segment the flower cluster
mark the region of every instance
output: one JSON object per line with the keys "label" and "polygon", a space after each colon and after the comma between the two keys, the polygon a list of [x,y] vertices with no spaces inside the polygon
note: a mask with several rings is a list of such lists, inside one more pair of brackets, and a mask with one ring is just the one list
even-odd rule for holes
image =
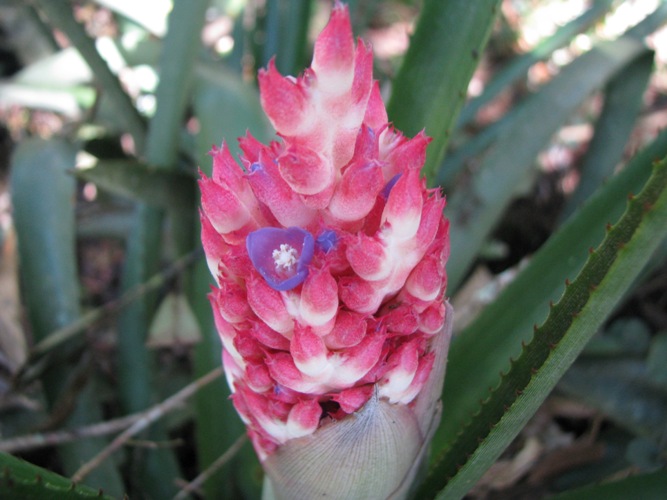
{"label": "flower cluster", "polygon": [[336,3],[330,21],[315,43],[312,66],[297,78],[281,76],[272,61],[259,75],[261,103],[280,139],[265,145],[248,135],[240,140],[242,168],[236,163],[225,144],[213,150],[213,174],[200,180],[202,199],[202,238],[208,264],[217,284],[210,295],[216,326],[223,343],[223,361],[234,404],[244,422],[260,459],[265,460],[288,441],[312,434],[328,422],[342,420],[361,409],[373,398],[394,405],[412,406],[437,363],[433,345],[445,322],[447,310],[442,300],[446,284],[445,263],[448,253],[448,224],[442,215],[445,201],[437,190],[428,189],[420,175],[429,139],[422,133],[408,139],[389,124],[377,82],[372,79],[372,51],[363,41],[353,39],[347,7]]}

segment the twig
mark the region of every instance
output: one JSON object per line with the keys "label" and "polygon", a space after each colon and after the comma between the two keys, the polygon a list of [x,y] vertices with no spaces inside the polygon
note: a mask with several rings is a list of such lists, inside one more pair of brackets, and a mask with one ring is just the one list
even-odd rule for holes
{"label": "twig", "polygon": [[181,404],[200,389],[213,381],[222,375],[223,371],[222,367],[218,367],[207,374],[193,382],[159,404],[142,413],[139,419],[123,432],[119,435],[101,452],[79,468],[71,478],[73,482],[77,483],[81,482],[89,473],[97,467],[114,452],[121,447],[133,436],[142,431],[155,421]]}
{"label": "twig", "polygon": [[57,445],[73,441],[84,438],[101,436],[121,431],[125,429],[141,418],[147,412],[142,412],[103,422],[94,424],[76,429],[34,434],[24,436],[20,436],[0,441],[0,451],[9,453],[13,453],[38,448]]}
{"label": "twig", "polygon": [[245,443],[247,439],[246,434],[241,434],[236,440],[228,449],[205,470],[190,482],[185,485],[173,499],[174,500],[183,500],[187,498],[188,494],[198,489],[214,474],[236,455],[241,448]]}
{"label": "twig", "polygon": [[[195,391],[204,386],[209,381],[202,378],[193,382],[188,386],[166,400],[144,411],[104,422],[98,423],[75,429],[33,434],[0,440],[0,452],[14,453],[49,446],[53,446],[74,441],[83,438],[102,436],[122,431],[160,407],[163,413],[173,410],[178,402],[177,398],[186,399],[191,396],[191,392],[185,390],[194,385]],[[164,406],[171,400],[169,408]],[[216,373],[214,372],[206,376]]]}
{"label": "twig", "polygon": [[31,354],[32,359],[49,351],[58,345],[82,332],[86,328],[108,315],[125,307],[138,298],[160,287],[167,281],[179,273],[203,254],[200,247],[172,263],[168,268],[154,275],[145,282],[129,290],[121,296],[83,315],[77,320],[64,327],[54,331],[33,347]]}

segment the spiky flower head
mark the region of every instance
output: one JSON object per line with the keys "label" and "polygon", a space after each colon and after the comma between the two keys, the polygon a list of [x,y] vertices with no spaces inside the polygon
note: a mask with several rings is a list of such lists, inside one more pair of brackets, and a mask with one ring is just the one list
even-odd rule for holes
{"label": "spiky flower head", "polygon": [[[289,457],[305,448],[320,450],[309,461],[335,459],[330,453],[353,453],[341,444],[341,432],[357,432],[363,415],[381,429],[386,425],[402,427],[394,444],[368,446],[398,446],[410,464],[416,461],[433,426],[450,332],[444,326],[452,316],[443,300],[446,283],[445,264],[448,253],[448,222],[443,217],[444,199],[437,190],[428,189],[420,174],[429,140],[423,133],[408,139],[389,124],[377,82],[372,79],[372,50],[362,41],[353,39],[347,7],[336,2],[328,24],[316,41],[312,65],[297,78],[280,76],[273,61],[259,73],[260,101],[279,138],[266,146],[249,135],[240,139],[242,168],[235,162],[225,144],[213,150],[213,174],[200,180],[202,199],[202,237],[208,265],[218,285],[210,295],[216,325],[223,344],[223,361],[234,404],[269,475],[278,482],[288,474]],[[385,448],[363,453],[391,453]],[[286,496],[295,491],[282,488]]]}

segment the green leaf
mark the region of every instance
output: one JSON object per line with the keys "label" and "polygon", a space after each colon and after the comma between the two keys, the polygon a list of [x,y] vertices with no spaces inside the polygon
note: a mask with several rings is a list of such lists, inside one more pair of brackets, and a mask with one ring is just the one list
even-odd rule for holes
{"label": "green leaf", "polygon": [[408,136],[413,136],[425,128],[426,134],[433,138],[423,170],[427,178],[432,182],[435,171],[442,161],[452,129],[466,95],[468,84],[487,40],[499,5],[499,0],[451,0],[444,2],[437,0],[426,0],[404,61],[393,83],[392,96],[387,108],[389,118],[399,130]]}
{"label": "green leaf", "polygon": [[[197,78],[194,99],[194,111],[200,126],[196,139],[198,165],[206,174],[210,176],[212,163],[208,154],[213,145],[220,145],[224,139],[233,155],[240,152],[236,139],[244,135],[248,131],[260,141],[264,141],[272,135],[268,121],[262,111],[257,90],[254,86],[249,86],[242,81],[240,76],[222,67],[202,63],[197,68]],[[244,117],[241,119],[221,119],[221,117]]]}
{"label": "green leaf", "polygon": [[580,165],[581,176],[576,189],[569,198],[561,216],[562,220],[573,213],[606,179],[612,176],[615,168],[622,159],[628,139],[635,125],[636,119],[643,105],[644,92],[653,70],[654,54],[651,50],[632,62],[624,68],[610,81],[605,90],[605,101],[603,109],[595,125],[595,133],[589,145],[585,156]]}
{"label": "green leaf", "polygon": [[94,42],[86,33],[84,27],[75,20],[71,3],[66,0],[36,0],[36,3],[53,25],[64,32],[70,41],[77,49],[90,68],[96,79],[113,102],[116,118],[132,136],[139,150],[143,149],[145,138],[145,124],[128,95],[124,90],[117,78],[111,71],[105,60],[101,57],[97,50]]}
{"label": "green leaf", "polygon": [[200,34],[203,28],[206,10],[210,0],[191,0],[186,4],[176,2],[169,18],[167,35],[164,40],[159,65],[160,81],[156,92],[157,108],[149,126],[145,155],[149,162],[159,168],[174,168],[180,143],[179,138],[186,108],[189,103],[195,75],[194,71],[196,59],[201,47],[201,39]]}
{"label": "green leaf", "polygon": [[84,485],[75,484],[69,479],[5,453],[0,453],[0,496],[7,498],[21,499],[25,500],[51,498],[76,499],[94,498],[99,499],[110,499],[114,497],[105,495],[103,491],[90,488]]}
{"label": "green leaf", "polygon": [[[76,148],[65,141],[32,139],[23,142],[17,149],[12,159],[11,189],[14,208],[14,221],[18,237],[23,293],[35,342],[44,339],[53,331],[74,321],[79,317],[79,287],[76,267],[74,217],[75,181],[67,172],[74,167]],[[52,409],[60,402],[76,374],[75,367],[64,360],[81,346],[81,342],[70,341],[55,352],[56,361],[43,373],[42,380],[49,405]],[[102,415],[92,382],[87,381],[66,421],[67,426],[74,427],[102,420]],[[67,473],[74,473],[80,465],[98,453],[107,444],[103,438],[76,441],[58,448]],[[112,463],[106,462],[90,476],[91,483],[102,485],[112,494],[120,494],[123,490],[121,479]]]}
{"label": "green leaf", "polygon": [[[508,370],[510,358],[520,355],[522,342],[527,342],[531,339],[533,325],[542,320],[548,312],[550,301],[555,301],[562,292],[564,280],[574,278],[584,263],[590,248],[598,244],[604,236],[604,227],[622,214],[628,192],[639,191],[649,176],[651,162],[656,158],[667,155],[667,130],[636,157],[572,218],[534,255],[526,267],[494,302],[485,308],[478,318],[453,340],[450,351],[443,397],[445,415],[432,443],[434,456],[440,454],[456,436],[464,424],[479,407],[479,401],[487,397],[489,388],[497,385],[499,372]],[[470,369],[477,366],[484,369]]]}
{"label": "green leaf", "polygon": [[461,138],[461,129],[472,119],[479,110],[504,90],[508,89],[514,82],[526,74],[533,64],[549,56],[554,50],[567,43],[578,33],[584,30],[598,19],[609,9],[611,2],[607,0],[597,0],[593,6],[578,18],[559,29],[555,34],[538,44],[533,50],[510,61],[505,68],[501,69],[485,87],[481,95],[469,101],[460,113],[456,136],[450,145],[450,149],[436,176],[437,184],[441,184],[447,193],[448,188],[454,188],[454,181],[468,161],[476,157],[497,139],[504,129],[510,127],[516,118],[517,106],[513,107],[501,118],[469,138]]}
{"label": "green leaf", "polygon": [[558,386],[559,390],[579,400],[583,400],[589,406],[597,409],[620,426],[636,434],[650,439],[658,444],[665,437],[667,417],[667,391],[652,380],[648,374],[646,365],[642,360],[617,358],[605,359],[582,357],[564,375]]}
{"label": "green leaf", "polygon": [[84,180],[95,183],[99,187],[113,193],[131,198],[161,209],[188,209],[195,205],[194,189],[195,179],[190,175],[156,168],[136,160],[100,160],[95,167],[74,171],[75,175]]}
{"label": "green leaf", "polygon": [[53,329],[64,326],[79,316],[79,293],[76,262],[74,250],[75,234],[74,206],[75,180],[66,172],[75,165],[76,148],[71,144],[58,140],[50,141],[34,139],[21,143],[13,156],[11,186],[13,196],[14,218],[18,233],[22,275],[26,300],[36,340],[41,340]]}
{"label": "green leaf", "polygon": [[22,65],[27,66],[48,56],[59,49],[53,32],[40,17],[32,3],[22,2],[17,2],[13,0],[3,0],[0,4],[3,9],[3,30],[5,34],[7,44],[15,54]]}
{"label": "green leaf", "polygon": [[300,0],[275,0],[267,3],[266,10],[265,40],[263,46],[261,66],[265,67],[270,59],[275,56],[276,60],[276,66],[281,73],[295,75],[302,71],[306,52],[308,30],[312,2]]}
{"label": "green leaf", "polygon": [[69,117],[80,118],[83,108],[89,108],[95,101],[95,92],[90,88],[81,86],[69,88],[40,86],[23,83],[1,83],[0,88],[0,102],[5,106],[18,106],[33,109],[49,110]]}
{"label": "green leaf", "polygon": [[68,47],[44,58],[39,60],[24,68],[13,76],[12,80],[18,83],[37,86],[60,87],[67,87],[91,83],[94,75],[76,48],[72,47]]}
{"label": "green leaf", "polygon": [[459,285],[489,234],[503,213],[512,198],[517,186],[533,168],[535,159],[554,133],[561,127],[572,113],[593,91],[601,86],[621,68],[647,50],[642,42],[634,37],[625,36],[615,41],[601,44],[574,61],[537,93],[524,101],[516,111],[510,126],[504,128],[494,144],[485,154],[474,176],[468,184],[462,186],[450,196],[448,208],[451,226],[451,254],[448,264],[448,282],[451,291]]}
{"label": "green leaf", "polygon": [[[148,163],[166,171],[175,169],[178,158],[182,125],[189,96],[195,57],[201,46],[200,34],[203,26],[208,0],[191,0],[187,2],[175,2],[168,21],[168,29],[162,48],[159,71],[160,80],[156,93],[156,112],[149,125],[144,155]],[[153,368],[154,360],[145,345],[148,327],[155,305],[155,295],[144,297],[122,311],[118,322],[119,332],[118,353],[120,392],[124,410],[128,412],[142,411],[152,403],[155,391],[152,378],[155,372]],[[162,258],[163,246],[162,232],[163,214],[160,210],[140,204],[136,209],[133,229],[129,239],[122,280],[123,290],[128,290],[144,282],[156,272]],[[177,492],[173,479],[180,475],[175,455],[170,449],[163,448],[135,457],[133,470],[141,493],[156,498],[170,498]],[[173,210],[174,241],[179,254],[185,254],[192,246],[192,209]],[[162,440],[167,438],[166,432],[159,424],[150,429],[149,439]]]}
{"label": "green leaf", "polygon": [[589,357],[609,357],[625,355],[633,357],[643,356],[648,350],[650,343],[650,328],[644,321],[637,317],[631,317],[627,318],[620,318],[614,321],[606,328],[603,334],[596,335],[587,345],[583,355]]}
{"label": "green leaf", "polygon": [[586,30],[609,10],[613,2],[612,0],[596,0],[593,5],[580,16],[557,30],[554,34],[543,40],[531,51],[516,57],[494,76],[492,80],[486,85],[482,94],[468,102],[461,111],[457,128],[461,128],[474,118],[479,110],[515,82],[526,75],[530,67],[539,61],[547,58],[557,49],[569,43],[578,34]]}
{"label": "green leaf", "polygon": [[557,304],[553,305],[545,322],[539,327],[535,326],[533,338],[523,346],[519,357],[512,361],[509,371],[503,374],[499,383],[458,435],[435,462],[419,498],[430,498],[437,493],[439,497],[462,497],[482,475],[518,433],[549,393],[627,290],[667,233],[667,159],[654,165],[652,175],[639,195],[631,197],[624,215],[615,225],[607,227],[607,236],[596,250],[591,250],[587,262],[575,280],[566,284],[565,291]]}
{"label": "green leaf", "polygon": [[551,497],[552,500],[623,500],[634,498],[645,500],[659,500],[663,499],[667,490],[667,471],[663,469],[652,473],[638,475],[615,481],[600,485],[589,486]]}
{"label": "green leaf", "polygon": [[651,344],[647,360],[647,370],[650,377],[655,383],[660,385],[664,388],[667,388],[667,367],[663,362],[667,357],[667,331],[656,335]]}
{"label": "green leaf", "polygon": [[82,113],[82,109],[91,107],[96,99],[96,91],[88,85],[92,80],[92,73],[87,65],[75,48],[71,47],[43,58],[27,66],[17,73],[10,79],[0,84],[0,102],[5,106],[22,106],[34,109],[46,109],[79,118]]}
{"label": "green leaf", "polygon": [[446,193],[457,188],[455,180],[469,161],[473,160],[481,156],[485,149],[494,143],[504,130],[511,128],[514,124],[522,105],[518,104],[507,112],[502,118],[491,124],[462,143],[454,147],[452,142],[452,148],[448,153],[436,175],[437,182],[442,185]]}

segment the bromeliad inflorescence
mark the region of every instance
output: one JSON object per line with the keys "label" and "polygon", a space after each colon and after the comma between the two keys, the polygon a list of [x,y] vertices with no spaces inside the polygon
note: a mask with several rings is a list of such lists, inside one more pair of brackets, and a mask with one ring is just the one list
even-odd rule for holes
{"label": "bromeliad inflorescence", "polygon": [[261,103],[280,139],[265,146],[249,135],[240,139],[242,168],[233,160],[226,145],[213,149],[213,175],[200,180],[202,196],[202,238],[209,266],[218,286],[210,294],[216,325],[223,343],[223,361],[234,404],[269,477],[276,497],[292,498],[319,496],[381,498],[404,495],[438,417],[438,405],[451,326],[451,311],[443,300],[446,283],[445,264],[448,253],[448,223],[443,217],[444,200],[438,190],[428,189],[419,174],[429,140],[422,132],[410,140],[390,126],[377,82],[372,79],[372,50],[361,40],[354,44],[347,7],[336,2],[329,23],[316,41],[312,66],[297,78],[280,76],[273,62],[259,74]]}

